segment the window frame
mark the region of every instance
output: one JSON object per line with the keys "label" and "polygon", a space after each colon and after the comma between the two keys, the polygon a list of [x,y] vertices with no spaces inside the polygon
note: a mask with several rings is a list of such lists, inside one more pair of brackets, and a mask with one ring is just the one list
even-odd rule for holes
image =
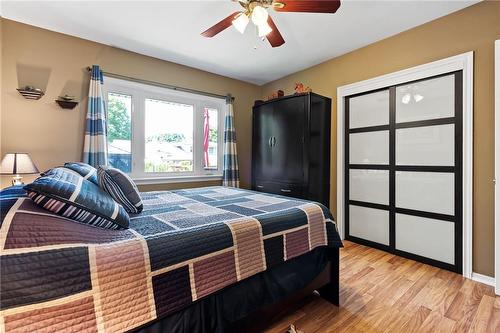
{"label": "window frame", "polygon": [[[129,176],[138,184],[173,183],[222,179],[223,145],[224,119],[227,107],[224,99],[207,96],[175,90],[159,86],[152,85],[106,76],[104,76],[103,93],[107,111],[109,93],[113,93],[131,96],[131,170]],[[185,172],[145,172],[145,143],[146,99],[150,99],[190,105],[193,105],[193,170]],[[218,116],[217,123],[218,127],[217,150],[217,169],[205,169],[203,165],[203,138],[204,108],[218,109]]]}

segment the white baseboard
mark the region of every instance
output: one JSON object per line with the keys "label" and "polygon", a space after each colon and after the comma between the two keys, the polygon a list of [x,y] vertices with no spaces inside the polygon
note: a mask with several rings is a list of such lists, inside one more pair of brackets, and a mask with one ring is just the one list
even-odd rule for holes
{"label": "white baseboard", "polygon": [[495,287],[495,278],[493,277],[488,276],[472,272],[472,280],[485,284]]}

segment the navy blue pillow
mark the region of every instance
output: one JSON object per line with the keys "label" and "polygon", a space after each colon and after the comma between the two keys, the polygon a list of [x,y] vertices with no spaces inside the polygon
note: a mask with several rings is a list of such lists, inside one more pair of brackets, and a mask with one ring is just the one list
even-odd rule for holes
{"label": "navy blue pillow", "polygon": [[24,189],[28,192],[28,196],[38,205],[61,216],[80,222],[99,227],[111,229],[121,229],[128,228],[129,224],[129,216],[122,206],[115,202],[106,192],[90,181],[86,180],[81,176],[63,168],[56,168],[51,170],[50,174],[38,178],[32,183],[25,186]]}
{"label": "navy blue pillow", "polygon": [[99,185],[99,183],[97,177],[97,169],[90,165],[82,162],[68,162],[64,164],[64,167],[72,170],[76,172],[82,176],[83,178],[88,180],[97,185]]}
{"label": "navy blue pillow", "polygon": [[105,190],[115,201],[122,205],[127,212],[135,214],[142,212],[143,208],[142,200],[136,185],[128,175],[118,169],[106,166],[100,166],[98,170],[98,176],[99,186]]}

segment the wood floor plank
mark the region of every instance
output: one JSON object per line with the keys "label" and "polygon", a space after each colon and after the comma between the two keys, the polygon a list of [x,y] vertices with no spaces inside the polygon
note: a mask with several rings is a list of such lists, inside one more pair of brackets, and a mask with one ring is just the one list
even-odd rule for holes
{"label": "wood floor plank", "polygon": [[493,307],[489,322],[488,323],[487,332],[500,332],[500,297],[496,297],[495,300],[494,307]]}
{"label": "wood floor plank", "polygon": [[[453,302],[461,287],[465,281],[465,278],[456,274],[452,275],[454,276],[450,276],[448,286],[446,290],[443,295],[442,301],[438,304],[436,304],[436,308],[440,311],[441,315],[445,317],[445,315]],[[452,318],[447,318],[450,319]]]}
{"label": "wood floor plank", "polygon": [[464,279],[456,274],[453,275],[448,278],[450,279],[444,280],[445,285],[438,288],[434,288],[434,292],[427,303],[427,306],[433,310],[436,310],[440,312],[441,316],[444,316],[447,310],[454,299],[454,298],[459,291],[464,282]]}
{"label": "wood floor plank", "polygon": [[405,284],[407,280],[401,277],[394,281],[383,289],[379,288],[368,292],[368,294],[373,296],[373,299],[366,304],[363,315],[356,315],[349,325],[345,326],[339,328],[339,332],[349,332],[358,330],[365,331],[372,327],[376,326],[381,317],[382,317],[391,310],[391,306],[394,294]]}
{"label": "wood floor plank", "polygon": [[425,275],[427,265],[417,262],[415,262],[414,267],[413,265],[412,269],[405,273],[404,272],[404,276],[408,279],[412,281],[417,281],[424,273]]}
{"label": "wood floor plank", "polygon": [[491,314],[492,314],[495,301],[495,298],[487,295],[484,295],[482,298],[477,310],[476,314],[472,322],[471,326],[469,330],[470,333],[479,333],[486,332]]}
{"label": "wood floor plank", "polygon": [[[394,312],[398,314],[394,319],[386,323],[386,326],[383,332],[390,332],[411,330],[418,328],[431,310],[420,305],[416,310],[408,311],[406,308],[424,288],[428,282],[436,273],[436,269],[426,265],[426,270],[420,279],[414,282],[410,288],[397,300],[393,306]],[[418,314],[417,318],[414,314]],[[404,330],[403,327],[407,327]]]}
{"label": "wood floor plank", "polygon": [[[385,252],[346,241],[344,248],[340,250],[340,302],[341,306],[337,307],[327,302],[317,295],[311,295],[297,308],[290,308],[290,312],[269,320],[265,333],[284,333],[291,323],[298,329],[305,333],[340,333],[344,332],[355,333],[359,332],[392,333],[427,332],[500,333],[500,297],[496,296],[492,287],[463,278],[461,275],[400,257]],[[259,329],[247,332],[261,332]]]}
{"label": "wood floor plank", "polygon": [[286,331],[290,325],[290,323],[294,323],[299,319],[305,316],[306,314],[302,311],[296,311],[291,314],[291,315],[281,318],[272,325],[267,328],[265,332],[272,333],[281,333]]}
{"label": "wood floor plank", "polygon": [[433,267],[425,265],[426,271],[422,275],[405,293],[395,304],[397,307],[401,309],[407,306],[423,289],[427,284],[435,275],[438,270]]}
{"label": "wood floor plank", "polygon": [[431,310],[423,306],[420,306],[413,316],[410,316],[408,322],[404,323],[400,330],[400,331],[405,332],[411,333],[412,332],[417,332],[417,331],[421,326],[430,314]]}
{"label": "wood floor plank", "polygon": [[434,332],[437,333],[449,333],[454,331],[454,327],[456,324],[456,322],[455,321],[445,317],[441,317],[441,319],[437,326],[435,327]]}
{"label": "wood floor plank", "polygon": [[367,266],[353,275],[349,278],[350,282],[353,283],[360,279],[369,273],[374,270],[374,268]]}
{"label": "wood floor plank", "polygon": [[313,303],[314,306],[304,309],[306,316],[294,322],[297,327],[301,327],[301,331],[306,332],[314,332],[318,330],[323,324],[327,318],[333,317],[339,312],[338,308],[334,309],[326,304],[327,302],[321,299],[319,299]]}
{"label": "wood floor plank", "polygon": [[464,332],[462,333],[468,332],[472,324],[474,318],[476,314],[482,298],[483,298],[483,293],[485,289],[482,284],[478,283],[474,283],[471,290],[470,294],[467,298],[464,305],[462,314],[462,318],[459,319],[455,328],[455,332]]}
{"label": "wood floor plank", "polygon": [[350,325],[355,321],[356,321],[358,316],[362,316],[366,311],[366,304],[370,302],[374,297],[368,294],[367,294],[363,294],[354,299],[350,305],[349,303],[349,308],[341,307],[339,314],[336,318],[332,318],[325,323],[325,324],[321,326],[322,330],[317,332],[323,332],[330,333],[337,332],[342,327],[346,327]]}
{"label": "wood floor plank", "polygon": [[430,333],[436,331],[443,317],[441,315],[438,311],[430,311],[432,312],[428,315],[426,319],[418,329],[417,332],[422,333]]}
{"label": "wood floor plank", "polygon": [[448,308],[445,314],[445,317],[456,321],[460,320],[463,316],[463,312],[464,310],[467,297],[463,292],[459,291],[455,296],[452,302]]}

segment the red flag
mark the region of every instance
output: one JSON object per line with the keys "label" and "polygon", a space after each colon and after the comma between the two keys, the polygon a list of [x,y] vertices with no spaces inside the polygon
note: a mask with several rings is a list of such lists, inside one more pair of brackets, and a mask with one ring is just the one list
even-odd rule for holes
{"label": "red flag", "polygon": [[210,138],[209,129],[209,113],[208,108],[205,108],[204,115],[204,167],[207,168],[209,167],[209,156],[208,152],[209,148],[209,136]]}

